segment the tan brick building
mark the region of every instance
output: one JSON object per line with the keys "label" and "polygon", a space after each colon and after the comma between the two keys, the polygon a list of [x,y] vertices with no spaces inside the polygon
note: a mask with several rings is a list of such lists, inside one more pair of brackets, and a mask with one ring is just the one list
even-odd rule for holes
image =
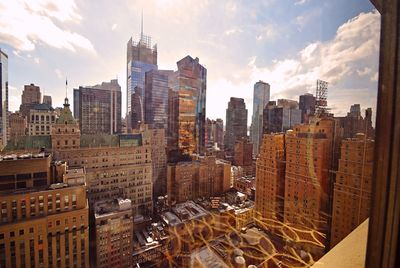
{"label": "tan brick building", "polygon": [[284,134],[265,134],[263,137],[259,153],[259,158],[257,159],[256,178],[256,186],[255,209],[257,216],[262,219],[274,219],[283,220],[283,213],[285,169],[285,138]]}
{"label": "tan brick building", "polygon": [[339,162],[339,167],[336,173],[336,181],[334,185],[334,190],[332,216],[331,238],[330,245],[332,248],[345,237],[369,216],[371,193],[373,162],[374,141],[366,138],[364,134],[357,134],[356,138],[343,140],[341,147],[341,154]]}
{"label": "tan brick building", "polygon": [[96,267],[100,268],[105,267],[132,267],[132,249],[133,221],[131,203],[130,199],[118,199],[114,200],[102,201],[95,204],[96,245]]}
{"label": "tan brick building", "polygon": [[52,127],[56,122],[56,114],[53,108],[47,104],[35,104],[30,111],[28,119],[28,136],[46,136],[51,134]]}
{"label": "tan brick building", "polygon": [[[89,267],[89,261],[88,206],[84,181],[84,177],[69,180],[70,176],[64,174],[62,183],[50,184],[50,163],[51,157],[47,155],[14,156],[0,158],[0,178],[3,183],[0,187],[1,218],[0,229],[0,267]],[[11,188],[11,181],[14,181],[15,186]]]}
{"label": "tan brick building", "polygon": [[25,135],[26,127],[27,127],[26,118],[19,113],[17,112],[9,115],[8,119],[9,121],[9,129],[8,127],[9,134],[8,136],[10,141],[15,141],[18,137],[23,136]]}
{"label": "tan brick building", "polygon": [[55,158],[59,160],[63,160],[67,161],[68,165],[74,167],[85,167],[89,202],[91,206],[96,202],[106,199],[123,198],[129,198],[132,202],[132,208],[134,216],[138,214],[145,215],[151,213],[153,208],[152,197],[152,168],[150,144],[150,140],[142,140],[142,145],[125,147],[108,147],[86,148],[59,150],[55,152]]}
{"label": "tan brick building", "polygon": [[64,107],[60,110],[60,114],[55,123],[52,127],[51,133],[52,147],[53,150],[68,149],[76,149],[80,148],[80,132],[79,125],[73,117],[71,112],[69,103],[67,98],[65,98]]}
{"label": "tan brick building", "polygon": [[166,180],[167,182],[166,174],[167,166],[166,143],[165,129],[151,129],[146,125],[142,124],[139,130],[132,129],[133,133],[138,133],[144,136],[144,139],[150,141],[152,167],[153,197],[162,196],[166,194]]}
{"label": "tan brick building", "polygon": [[169,164],[167,167],[167,187],[168,203],[171,204],[182,202],[200,197],[207,197],[218,196],[229,190],[231,177],[230,166],[229,162],[217,159],[211,156],[207,156],[205,157],[200,157],[196,160],[185,162],[179,162],[175,164]]}

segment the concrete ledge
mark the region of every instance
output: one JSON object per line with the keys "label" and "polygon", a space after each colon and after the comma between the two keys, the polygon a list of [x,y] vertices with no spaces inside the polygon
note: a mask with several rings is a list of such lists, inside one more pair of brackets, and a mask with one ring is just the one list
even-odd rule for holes
{"label": "concrete ledge", "polygon": [[369,218],[359,226],[339,243],[312,266],[314,268],[348,268],[365,267],[366,250],[368,233]]}

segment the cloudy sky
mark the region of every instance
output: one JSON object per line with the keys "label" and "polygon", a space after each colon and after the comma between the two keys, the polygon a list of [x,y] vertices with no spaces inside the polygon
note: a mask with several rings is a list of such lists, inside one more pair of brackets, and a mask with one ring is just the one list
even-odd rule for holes
{"label": "cloudy sky", "polygon": [[319,78],[329,82],[329,105],[337,115],[345,114],[352,103],[360,103],[363,108],[376,106],[377,79],[379,43],[380,17],[368,0],[262,0],[258,1],[174,0],[99,0],[85,1],[63,0],[58,1],[36,0],[0,0],[0,48],[9,55],[9,82],[10,110],[18,110],[23,84],[35,83],[47,94],[53,95],[53,106],[61,106],[65,93],[65,78],[68,77],[69,90],[67,95],[72,101],[72,89],[82,85],[93,85],[118,77],[123,93],[123,115],[125,114],[126,76],[126,43],[132,35],[136,40],[140,33],[140,18],[142,9],[144,14],[144,31],[158,45],[159,69],[176,69],[176,62],[187,55],[198,58],[208,71],[207,84],[207,117],[225,119],[225,109],[231,96],[244,98],[251,118],[253,84],[261,79],[271,85],[271,97],[298,99],[298,95],[306,92],[315,93],[315,81]]}

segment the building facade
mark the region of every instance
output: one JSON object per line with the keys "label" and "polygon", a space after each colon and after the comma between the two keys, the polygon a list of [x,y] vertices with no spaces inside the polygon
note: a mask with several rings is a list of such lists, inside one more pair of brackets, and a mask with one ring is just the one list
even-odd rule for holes
{"label": "building facade", "polygon": [[48,104],[46,105],[52,106],[52,97],[48,95],[43,95],[43,103]]}
{"label": "building facade", "polygon": [[55,151],[65,149],[76,149],[80,148],[80,139],[81,135],[80,132],[79,125],[74,118],[70,109],[68,98],[65,98],[63,107],[60,111],[59,116],[56,121],[53,125],[51,131],[51,135],[52,149]]}
{"label": "building facade", "polygon": [[186,201],[201,197],[205,197],[220,196],[230,188],[230,179],[231,175],[230,170],[231,165],[225,161],[217,159],[214,157],[207,156],[203,157],[199,157],[197,160],[191,161],[174,163],[167,166],[167,192],[169,205]]}
{"label": "building facade", "polygon": [[7,121],[8,109],[9,106],[8,101],[8,56],[5,52],[0,49],[0,131],[1,137],[0,148],[1,148],[7,144],[7,125],[8,119]]}
{"label": "building facade", "polygon": [[174,72],[170,70],[152,70],[145,73],[145,85],[144,118],[145,123],[149,125],[154,128],[162,128],[166,130],[168,127],[168,96],[169,90],[173,84]]}
{"label": "building facade", "polygon": [[[329,213],[329,199],[331,188],[330,182],[331,178],[330,170],[332,170],[333,162],[333,144],[335,137],[335,120],[331,118],[318,118],[313,123],[296,125],[293,130],[288,132],[285,137],[286,158],[285,173],[284,218],[284,223],[303,228],[309,228],[327,235],[329,231],[328,217]],[[324,253],[320,251],[314,252],[318,257]],[[307,251],[311,252],[314,250],[308,247]],[[326,246],[327,239],[323,242]]]}
{"label": "building facade", "polygon": [[[88,207],[84,182],[84,176],[79,180],[70,181],[65,174],[61,183],[51,184],[50,182],[55,180],[50,174],[50,166],[51,156],[43,154],[36,155],[24,155],[3,157],[0,162],[0,175],[2,182],[0,189],[0,201],[2,206],[0,232],[0,267],[89,267],[89,246]],[[9,182],[14,180],[18,181],[12,188]]]}
{"label": "building facade", "polygon": [[301,111],[301,123],[309,123],[310,116],[314,115],[315,111],[316,99],[312,94],[308,93],[304,94],[299,96],[299,108]]}
{"label": "building facade", "polygon": [[78,119],[82,134],[114,134],[121,133],[121,89],[117,79],[114,79],[109,82],[104,82],[101,84],[90,87],[79,87],[79,89],[74,89],[74,117]]}
{"label": "building facade", "polygon": [[225,150],[226,150],[232,154],[234,150],[235,141],[241,138],[247,137],[247,110],[245,104],[244,99],[231,97],[226,112],[226,127],[224,141],[225,147],[224,145]]}
{"label": "building facade", "polygon": [[331,235],[330,247],[332,248],[338,243],[366,219],[369,217],[369,213],[371,200],[371,191],[372,181],[373,163],[374,141],[367,138],[365,134],[357,134],[356,138],[342,140],[341,153],[338,170],[336,173],[336,180],[334,184]]}
{"label": "building facade", "polygon": [[241,138],[235,141],[233,163],[236,166],[240,166],[242,169],[244,174],[247,175],[255,175],[253,170],[254,164],[253,157],[253,145],[249,140],[248,138]]}
{"label": "building facade", "polygon": [[91,209],[96,202],[106,199],[125,198],[132,200],[132,211],[134,216],[144,216],[152,214],[153,205],[152,198],[153,194],[151,153],[150,144],[150,140],[145,140],[140,137],[140,141],[138,145],[134,146],[106,147],[99,147],[72,149],[59,150],[54,153],[57,160],[64,160],[72,167],[85,167],[89,202]]}
{"label": "building facade", "polygon": [[176,78],[174,86],[170,96],[170,104],[169,111],[171,112],[168,132],[170,135],[171,144],[177,148],[171,148],[178,151],[182,155],[190,155],[194,153],[200,154],[204,154],[205,150],[205,142],[206,122],[205,118],[206,106],[206,88],[207,70],[199,62],[198,58],[193,59],[190,55],[177,62],[178,69],[176,73]]}
{"label": "building facade", "polygon": [[166,189],[167,177],[166,173],[167,167],[166,142],[165,133],[165,129],[151,128],[147,125],[143,124],[140,127],[140,129],[133,132],[144,136],[144,139],[150,141],[151,158],[152,168],[153,197],[164,196],[166,193]]}
{"label": "building facade", "polygon": [[157,70],[157,45],[151,46],[151,37],[144,35],[142,31],[140,39],[138,42],[134,42],[131,37],[127,44],[127,117],[128,129],[136,128],[138,123],[137,121],[132,121],[131,114],[136,111],[133,109],[143,110],[143,106],[139,107],[132,107],[131,104],[132,103],[131,96],[136,92],[135,88],[141,91],[139,96],[145,96],[144,92],[145,86],[145,73],[151,70]]}
{"label": "building facade", "polygon": [[355,104],[350,107],[350,110],[345,117],[336,117],[339,121],[339,125],[343,130],[343,138],[355,138],[358,133],[362,133],[366,134],[368,138],[374,138],[375,134],[374,135],[374,130],[372,124],[372,109],[368,107],[365,111],[365,115],[364,118],[361,114],[361,108],[359,104]]}
{"label": "building facade", "polygon": [[256,215],[261,219],[273,219],[283,221],[283,215],[284,195],[285,183],[285,134],[264,134],[256,167],[256,184],[255,207]]}
{"label": "building facade", "polygon": [[222,119],[210,120],[212,119],[207,118],[206,123],[206,139],[205,143],[207,148],[211,148],[217,146],[217,148],[222,149],[224,144],[223,145],[224,132],[223,127],[224,127]]}
{"label": "building facade", "polygon": [[131,205],[131,200],[127,199],[118,199],[114,200],[101,201],[95,204],[95,216],[96,236],[96,267],[132,267],[132,246],[133,224],[133,219]]}
{"label": "building facade", "polygon": [[47,104],[35,104],[32,108],[29,113],[28,122],[28,136],[46,136],[51,134],[52,127],[56,122],[56,114],[53,108]]}
{"label": "building facade", "polygon": [[8,118],[9,124],[9,139],[10,141],[14,141],[19,137],[26,135],[26,128],[27,124],[26,122],[26,118],[22,116],[19,112],[17,112],[9,115],[9,120]]}
{"label": "building facade", "polygon": [[301,110],[298,109],[298,105],[297,101],[290,100],[284,99],[279,99],[277,105],[275,101],[270,101],[266,106],[263,113],[263,130],[265,134],[286,132],[287,130],[292,129],[294,125],[301,123]]}
{"label": "building facade", "polygon": [[253,152],[254,156],[258,156],[259,148],[262,138],[263,130],[263,114],[264,108],[270,100],[270,85],[262,81],[258,81],[254,86],[253,101],[253,112],[251,125],[250,130],[250,139],[253,144]]}
{"label": "building facade", "polygon": [[19,110],[22,115],[28,118],[29,118],[29,113],[33,106],[41,103],[41,96],[40,87],[35,85],[33,83],[29,85],[24,85],[24,89],[22,94],[21,97],[21,103],[20,108]]}

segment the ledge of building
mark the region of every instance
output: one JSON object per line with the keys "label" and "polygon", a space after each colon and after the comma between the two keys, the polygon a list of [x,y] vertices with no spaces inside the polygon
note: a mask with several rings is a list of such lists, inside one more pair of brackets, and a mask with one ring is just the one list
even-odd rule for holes
{"label": "ledge of building", "polygon": [[335,268],[340,267],[342,268],[365,267],[366,248],[367,244],[368,231],[368,227],[369,219],[367,219],[359,226],[319,260],[311,267],[316,268]]}

